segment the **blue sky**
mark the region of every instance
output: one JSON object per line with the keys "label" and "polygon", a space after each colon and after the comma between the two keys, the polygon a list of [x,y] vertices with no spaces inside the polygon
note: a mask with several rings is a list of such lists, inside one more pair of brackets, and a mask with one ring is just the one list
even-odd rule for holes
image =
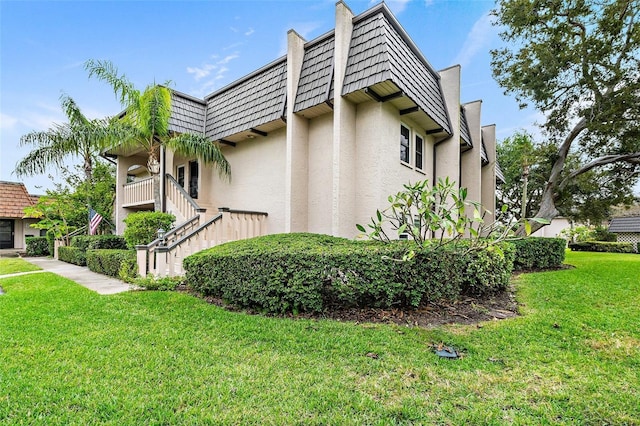
{"label": "blue sky", "polygon": [[[48,1],[0,1],[0,180],[19,181],[12,172],[17,161],[29,152],[29,147],[19,147],[20,135],[66,121],[59,105],[59,97],[63,92],[74,98],[86,115],[93,118],[117,114],[121,109],[110,88],[98,80],[89,80],[82,64],[89,59],[109,59],[140,89],[150,83],[170,80],[174,89],[201,98],[285,54],[287,30],[293,29],[309,41],[334,28],[335,0],[277,1]],[[410,36],[436,70],[456,64],[462,65],[462,102],[483,99],[483,124],[496,124],[498,139],[503,139],[519,129],[534,130],[534,122],[542,117],[533,110],[520,110],[513,98],[505,96],[491,76],[489,50],[501,45],[496,27],[492,26],[488,14],[495,4],[491,1],[395,0],[386,2]],[[39,194],[53,185],[47,175],[23,179],[30,193]],[[345,2],[356,15],[375,5],[377,1],[352,0]]]}

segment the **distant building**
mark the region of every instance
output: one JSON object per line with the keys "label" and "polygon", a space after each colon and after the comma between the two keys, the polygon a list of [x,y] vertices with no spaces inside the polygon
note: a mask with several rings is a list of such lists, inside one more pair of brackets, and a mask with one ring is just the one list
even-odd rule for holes
{"label": "distant building", "polygon": [[640,215],[632,216],[616,217],[612,218],[609,227],[609,232],[617,234],[617,242],[628,242],[633,244],[636,251],[640,250],[638,246],[640,243]]}
{"label": "distant building", "polygon": [[30,195],[23,183],[14,182],[0,181],[0,249],[22,249],[26,248],[26,237],[40,235],[40,231],[29,226],[39,221],[39,219],[25,216],[24,209],[37,203],[38,196]]}

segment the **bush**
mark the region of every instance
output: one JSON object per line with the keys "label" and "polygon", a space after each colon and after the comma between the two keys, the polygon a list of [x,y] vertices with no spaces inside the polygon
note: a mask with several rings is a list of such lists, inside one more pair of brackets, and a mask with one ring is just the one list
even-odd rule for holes
{"label": "bush", "polygon": [[75,264],[79,266],[86,266],[86,251],[76,247],[70,246],[60,246],[58,249],[58,256],[59,260],[69,263]]}
{"label": "bush", "polygon": [[[429,301],[436,301],[443,298],[454,299],[463,291],[482,293],[504,288],[508,285],[514,250],[507,244],[497,246],[484,252],[472,252],[444,247],[434,250],[418,249],[414,244],[407,242],[382,243],[373,241],[355,241],[316,234],[280,234],[227,243],[192,255],[184,260],[186,283],[201,293],[218,297],[233,305],[275,313],[305,311],[320,312],[327,309],[350,307],[417,307]],[[415,258],[405,261],[399,261],[411,249],[415,250]]]}
{"label": "bush", "polygon": [[129,248],[135,248],[136,245],[146,245],[153,241],[157,238],[157,231],[161,228],[167,231],[171,229],[172,225],[175,220],[175,216],[169,213],[157,212],[138,212],[128,215],[124,220],[126,227],[124,233],[124,237]]}
{"label": "bush", "polygon": [[617,242],[617,234],[609,232],[607,228],[599,226],[594,229],[591,234],[592,239],[596,241],[609,242]]}
{"label": "bush", "polygon": [[565,258],[566,240],[561,238],[526,237],[528,238],[510,241],[515,247],[515,251],[514,270],[529,270],[555,268],[561,266]]}
{"label": "bush", "polygon": [[634,253],[635,251],[632,243],[612,242],[588,241],[583,242],[573,243],[569,243],[569,248],[573,251],[607,252],[616,253]]}
{"label": "bush", "polygon": [[71,238],[70,245],[84,250],[95,249],[126,249],[127,247],[126,242],[122,236],[116,235],[78,235]]}
{"label": "bush", "polygon": [[46,232],[46,237],[48,245],[48,248],[50,255],[54,255],[55,245],[55,233],[54,229],[48,229]]}
{"label": "bush", "polygon": [[134,280],[135,285],[144,288],[148,290],[171,291],[175,290],[184,280],[184,278],[179,276],[173,277],[168,277],[156,278],[150,275],[143,278],[141,277]]}
{"label": "bush", "polygon": [[49,249],[49,245],[48,241],[46,237],[26,237],[26,252],[27,256],[47,256],[50,254]]}
{"label": "bush", "polygon": [[92,271],[98,273],[121,279],[125,277],[130,279],[123,279],[129,283],[131,278],[135,277],[137,273],[136,254],[135,250],[111,249],[91,249],[87,251],[86,260],[88,268]]}

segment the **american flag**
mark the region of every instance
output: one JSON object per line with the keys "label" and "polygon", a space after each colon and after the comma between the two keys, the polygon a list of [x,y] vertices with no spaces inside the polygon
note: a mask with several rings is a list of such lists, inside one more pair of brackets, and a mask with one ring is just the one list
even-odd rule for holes
{"label": "american flag", "polygon": [[95,235],[99,225],[102,221],[103,217],[93,209],[91,208],[89,212],[89,235]]}

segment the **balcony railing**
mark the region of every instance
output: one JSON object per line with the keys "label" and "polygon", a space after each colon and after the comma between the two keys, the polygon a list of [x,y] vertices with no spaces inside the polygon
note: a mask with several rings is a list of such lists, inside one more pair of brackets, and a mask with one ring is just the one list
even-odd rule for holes
{"label": "balcony railing", "polygon": [[123,207],[137,206],[147,204],[153,204],[154,202],[153,178],[149,177],[144,179],[125,184],[123,187],[124,193]]}

